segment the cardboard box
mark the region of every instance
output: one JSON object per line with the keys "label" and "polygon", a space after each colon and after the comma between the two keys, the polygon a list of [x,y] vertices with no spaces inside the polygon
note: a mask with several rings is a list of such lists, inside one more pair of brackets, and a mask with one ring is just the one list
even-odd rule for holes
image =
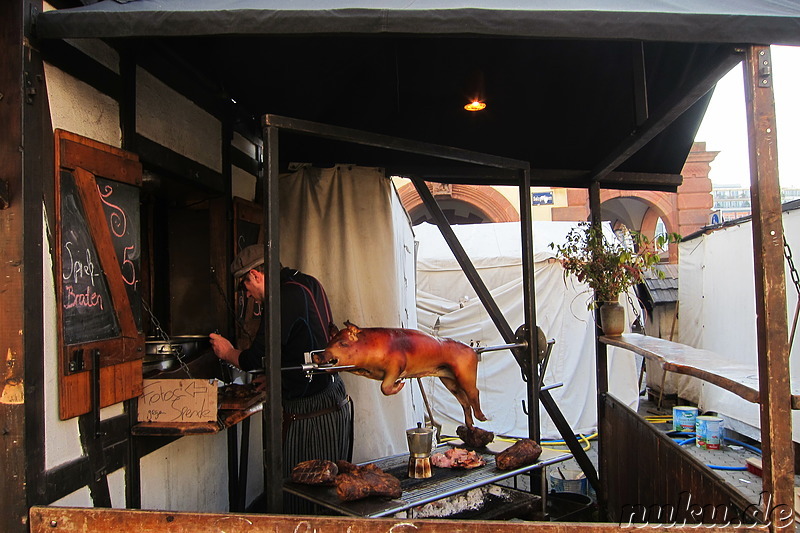
{"label": "cardboard box", "polygon": [[197,379],[144,379],[143,384],[143,392],[138,401],[138,422],[149,422],[172,423],[179,422],[212,422],[217,420],[217,399],[218,391],[217,380]]}

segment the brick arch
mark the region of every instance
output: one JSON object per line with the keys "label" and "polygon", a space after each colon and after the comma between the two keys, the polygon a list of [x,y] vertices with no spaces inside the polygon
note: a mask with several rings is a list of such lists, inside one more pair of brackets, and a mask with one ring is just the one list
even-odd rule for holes
{"label": "brick arch", "polygon": [[[631,198],[645,203],[649,206],[643,218],[641,228],[637,229],[650,240],[654,238],[657,221],[660,217],[664,222],[667,232],[677,232],[678,227],[677,212],[675,204],[675,196],[655,191],[638,191],[632,192],[628,191],[606,190],[601,192],[601,203],[619,198]],[[677,246],[670,244],[668,251],[670,263],[677,263]]]}
{"label": "brick arch", "polygon": [[[434,193],[435,197],[445,197],[467,203],[485,213],[488,218],[487,222],[514,222],[519,221],[519,215],[517,209],[507,198],[491,187],[457,184],[452,184],[449,193]],[[398,193],[402,204],[408,213],[422,205],[422,201],[413,184],[409,183],[399,188]]]}
{"label": "brick arch", "polygon": [[601,190],[600,198],[601,204],[610,200],[618,198],[629,198],[644,202],[649,206],[649,208],[643,219],[642,228],[638,229],[650,239],[654,236],[656,223],[659,217],[664,221],[668,232],[678,232],[677,210],[675,204],[675,195],[656,191],[634,191],[612,190]]}

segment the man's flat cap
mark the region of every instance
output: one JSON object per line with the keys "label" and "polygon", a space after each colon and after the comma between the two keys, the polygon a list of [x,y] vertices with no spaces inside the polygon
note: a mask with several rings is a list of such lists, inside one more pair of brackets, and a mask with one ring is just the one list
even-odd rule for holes
{"label": "man's flat cap", "polygon": [[236,256],[231,265],[231,271],[234,278],[237,279],[241,277],[252,269],[264,264],[264,256],[265,250],[263,245],[252,245],[245,248]]}

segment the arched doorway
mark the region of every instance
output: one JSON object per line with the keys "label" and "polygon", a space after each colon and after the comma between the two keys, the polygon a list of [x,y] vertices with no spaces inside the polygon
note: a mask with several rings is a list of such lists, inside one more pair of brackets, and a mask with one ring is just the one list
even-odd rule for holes
{"label": "arched doorway", "polygon": [[[643,196],[626,196],[619,195],[605,199],[601,198],[601,209],[603,220],[609,221],[615,231],[625,227],[630,230],[637,231],[652,241],[660,233],[672,233],[676,231],[672,217],[663,211],[662,206],[653,203]],[[677,262],[677,245],[670,245],[664,252],[671,264]]]}
{"label": "arched doorway", "polygon": [[[428,186],[445,215],[450,224],[469,224],[491,222],[512,222],[519,221],[519,214],[516,206],[511,203],[506,197],[492,187],[471,185],[428,183]],[[434,222],[418,194],[413,184],[408,183],[400,187],[398,191],[401,202],[415,225],[424,221]]]}

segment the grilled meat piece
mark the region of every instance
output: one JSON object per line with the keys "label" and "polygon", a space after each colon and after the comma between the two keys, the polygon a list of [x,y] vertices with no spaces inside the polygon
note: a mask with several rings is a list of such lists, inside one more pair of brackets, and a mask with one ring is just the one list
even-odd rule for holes
{"label": "grilled meat piece", "polygon": [[499,470],[510,470],[534,463],[542,453],[542,449],[540,445],[534,441],[526,438],[518,441],[513,445],[496,456],[496,465]]}
{"label": "grilled meat piece", "polygon": [[459,436],[467,447],[474,448],[479,448],[484,447],[489,443],[493,441],[495,436],[494,433],[480,428],[476,426],[470,428],[466,426],[458,426],[456,430],[457,435]]}
{"label": "grilled meat piece", "polygon": [[[392,498],[399,498],[403,492],[399,479],[385,472],[373,464],[358,466],[347,463],[344,465],[346,471],[337,475],[335,482],[337,495],[341,501],[352,501],[361,499],[371,496],[378,496]],[[342,460],[338,463],[346,463]]]}
{"label": "grilled meat piece", "polygon": [[470,469],[482,466],[486,464],[485,460],[475,452],[461,448],[451,448],[445,452],[433,454],[430,459],[433,465],[440,468],[457,468]]}
{"label": "grilled meat piece", "polygon": [[308,460],[299,463],[291,470],[291,479],[293,482],[311,485],[334,485],[335,479],[338,473],[338,469],[337,464],[327,460]]}

